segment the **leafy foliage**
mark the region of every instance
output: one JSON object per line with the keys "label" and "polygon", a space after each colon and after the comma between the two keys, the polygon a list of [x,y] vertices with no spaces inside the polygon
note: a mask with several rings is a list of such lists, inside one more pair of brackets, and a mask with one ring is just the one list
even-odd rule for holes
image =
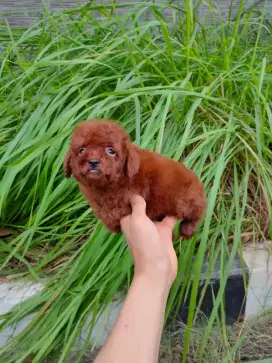
{"label": "leafy foliage", "polygon": [[[0,130],[2,142],[0,148],[0,199],[1,221],[3,227],[13,229],[14,239],[0,239],[1,274],[32,274],[37,281],[46,276],[50,278],[45,290],[37,296],[28,300],[3,317],[2,329],[16,322],[29,313],[38,311],[38,315],[25,330],[2,349],[6,362],[22,362],[30,355],[33,363],[40,362],[55,350],[62,351],[59,362],[63,362],[69,354],[80,330],[91,313],[90,336],[95,321],[121,288],[129,285],[132,273],[132,260],[121,235],[111,235],[98,223],[72,180],[65,180],[62,171],[62,164],[73,128],[81,120],[100,117],[120,120],[135,141],[143,147],[158,151],[193,168],[205,184],[209,202],[206,217],[198,233],[190,243],[175,243],[179,261],[179,273],[170,295],[166,312],[175,311],[183,299],[190,298],[190,308],[183,355],[184,362],[190,342],[190,330],[199,311],[196,299],[205,252],[209,254],[208,276],[218,257],[221,262],[221,288],[215,300],[213,312],[204,334],[199,356],[200,362],[212,326],[218,319],[218,311],[223,305],[224,288],[235,254],[241,251],[242,242],[258,240],[272,234],[271,212],[272,148],[271,72],[272,48],[268,40],[271,35],[271,26],[262,14],[243,12],[243,0],[235,20],[205,25],[201,24],[191,3],[185,0],[183,9],[169,3],[148,2],[124,4],[99,5],[92,3],[78,9],[50,14],[47,10],[43,19],[27,30],[14,30],[7,26],[1,30],[2,46],[0,76]],[[224,323],[221,328],[226,348],[228,344]]]}

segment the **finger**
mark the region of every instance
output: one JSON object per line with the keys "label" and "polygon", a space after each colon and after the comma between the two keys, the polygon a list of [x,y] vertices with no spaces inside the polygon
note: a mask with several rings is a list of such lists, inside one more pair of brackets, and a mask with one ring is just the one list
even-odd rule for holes
{"label": "finger", "polygon": [[165,217],[161,223],[161,225],[163,225],[168,227],[172,230],[171,231],[173,230],[176,223],[177,219],[173,217],[172,217],[169,216]]}
{"label": "finger", "polygon": [[146,214],[146,204],[145,200],[141,196],[137,195],[131,197],[130,201],[132,209],[132,216],[142,216]]}
{"label": "finger", "polygon": [[127,217],[123,217],[120,221],[120,223],[122,231],[126,230],[127,227],[129,223],[130,216],[125,216]]}

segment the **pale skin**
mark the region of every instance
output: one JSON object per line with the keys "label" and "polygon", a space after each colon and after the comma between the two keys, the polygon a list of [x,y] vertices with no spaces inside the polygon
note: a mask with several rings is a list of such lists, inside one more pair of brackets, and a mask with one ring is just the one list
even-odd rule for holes
{"label": "pale skin", "polygon": [[134,277],[129,291],[121,311],[113,329],[105,344],[96,358],[95,363],[158,363],[159,350],[162,333],[166,303],[171,286],[177,275],[177,259],[172,242],[172,233],[176,220],[174,217],[166,217],[162,222],[154,223],[146,216],[146,204],[144,199],[138,195],[131,198],[132,214],[126,217],[121,220],[121,227],[133,257],[135,270]]}

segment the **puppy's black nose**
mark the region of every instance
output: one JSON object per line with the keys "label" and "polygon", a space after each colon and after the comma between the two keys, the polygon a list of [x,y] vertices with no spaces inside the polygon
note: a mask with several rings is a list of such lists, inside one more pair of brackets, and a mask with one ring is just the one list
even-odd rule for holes
{"label": "puppy's black nose", "polygon": [[92,160],[88,160],[89,167],[93,169],[96,169],[99,164],[99,161],[94,159],[90,159]]}

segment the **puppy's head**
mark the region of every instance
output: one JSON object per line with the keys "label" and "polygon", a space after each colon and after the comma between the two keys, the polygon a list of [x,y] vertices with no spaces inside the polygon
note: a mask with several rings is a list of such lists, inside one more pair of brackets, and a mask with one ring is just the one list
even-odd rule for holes
{"label": "puppy's head", "polygon": [[68,179],[72,174],[76,180],[85,184],[94,184],[103,186],[112,183],[116,183],[122,178],[126,177],[131,178],[136,174],[139,168],[140,158],[136,149],[131,143],[129,137],[122,127],[112,121],[98,120],[93,120],[80,123],[76,128],[72,137],[71,145],[64,162],[64,173]]}

